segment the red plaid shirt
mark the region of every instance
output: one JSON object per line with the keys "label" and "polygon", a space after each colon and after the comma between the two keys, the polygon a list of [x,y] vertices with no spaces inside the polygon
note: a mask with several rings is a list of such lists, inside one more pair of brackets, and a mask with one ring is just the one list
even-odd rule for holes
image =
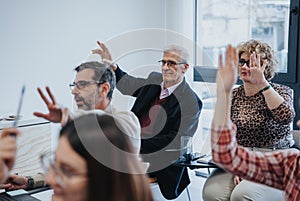
{"label": "red plaid shirt", "polygon": [[295,149],[289,149],[278,151],[261,153],[263,152],[251,151],[246,149],[238,145],[236,139],[236,127],[233,123],[232,129],[221,127],[211,130],[211,137],[213,161],[223,168],[229,171],[235,175],[239,176],[245,179],[260,183],[283,190],[285,194],[285,200],[300,201],[300,152]]}

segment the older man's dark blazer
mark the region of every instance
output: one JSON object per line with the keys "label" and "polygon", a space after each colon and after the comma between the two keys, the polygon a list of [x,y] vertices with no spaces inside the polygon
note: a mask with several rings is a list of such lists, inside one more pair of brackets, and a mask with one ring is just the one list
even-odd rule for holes
{"label": "older man's dark blazer", "polygon": [[[197,128],[202,105],[201,101],[185,80],[182,81],[182,82],[168,98],[165,102],[161,104],[162,109],[157,114],[156,118],[151,120],[154,125],[154,130],[151,135],[142,133],[141,146],[141,150],[140,152],[144,161],[150,162],[150,166],[148,171],[149,175],[156,178],[163,196],[168,199],[173,199],[179,196],[182,191],[189,185],[190,181],[186,168],[178,167],[171,164],[179,157],[180,137],[184,135],[193,136]],[[122,94],[137,97],[131,110],[133,111],[141,122],[142,116],[152,108],[154,100],[157,100],[160,95],[162,79],[162,73],[152,72],[146,79],[142,78],[138,78],[128,75],[119,68],[115,71],[117,83],[117,88]]]}

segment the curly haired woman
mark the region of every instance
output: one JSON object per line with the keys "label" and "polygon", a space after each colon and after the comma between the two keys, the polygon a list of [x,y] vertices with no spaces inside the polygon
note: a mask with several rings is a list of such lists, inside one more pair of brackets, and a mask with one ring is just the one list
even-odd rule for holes
{"label": "curly haired woman", "polygon": [[[271,82],[276,72],[277,62],[272,49],[267,43],[255,40],[251,40],[241,44],[237,47],[238,53],[238,74],[243,83],[242,85],[234,89],[232,93],[231,118],[237,127],[237,132],[236,136],[238,144],[251,150],[256,151],[256,150],[265,152],[283,149],[295,148],[290,126],[295,116],[295,112],[293,106],[293,91],[289,87]],[[207,180],[203,189],[203,198],[205,201],[212,200],[278,200],[283,200],[283,192],[277,189],[245,180],[228,173],[221,169],[216,169]]]}

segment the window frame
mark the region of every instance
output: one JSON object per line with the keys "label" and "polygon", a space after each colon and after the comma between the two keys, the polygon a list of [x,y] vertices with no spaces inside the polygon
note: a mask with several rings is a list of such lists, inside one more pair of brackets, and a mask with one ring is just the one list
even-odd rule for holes
{"label": "window frame", "polygon": [[[299,23],[300,21],[299,16],[299,8],[300,0],[290,0],[289,30],[288,45],[288,53],[287,72],[285,73],[280,72],[276,74],[276,76],[271,80],[274,82],[286,85],[290,87],[294,90],[294,106],[296,113],[295,122],[294,120],[293,127],[294,129],[297,128],[296,124],[296,120],[300,119],[300,79],[299,81],[300,75],[300,49],[299,44],[300,38]],[[216,79],[217,68],[213,68],[208,66],[194,66],[194,82],[209,82],[214,83]],[[197,8],[197,1],[199,0],[194,0],[194,8],[195,8],[194,12],[195,22],[194,27],[195,25],[194,38],[195,43],[194,52],[197,56],[197,46],[196,48],[197,40],[197,29],[198,31],[197,16],[198,11]],[[237,84],[242,84],[241,80],[238,80]],[[193,63],[196,63],[196,57]]]}

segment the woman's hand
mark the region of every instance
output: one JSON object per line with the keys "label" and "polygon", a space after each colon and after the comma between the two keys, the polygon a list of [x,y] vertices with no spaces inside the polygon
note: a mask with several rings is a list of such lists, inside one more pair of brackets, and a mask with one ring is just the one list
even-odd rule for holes
{"label": "woman's hand", "polygon": [[28,180],[25,176],[16,175],[14,174],[10,174],[8,179],[7,180],[4,184],[0,185],[0,188],[4,189],[11,190],[26,189],[27,188],[27,184]]}
{"label": "woman's hand", "polygon": [[[0,183],[1,183],[7,178],[9,170],[11,170],[13,166],[15,160],[16,148],[16,137],[14,137],[19,135],[19,133],[18,129],[14,128],[3,129],[0,139]],[[12,134],[15,134],[15,136],[10,135]]]}
{"label": "woman's hand", "polygon": [[262,88],[268,85],[268,81],[265,79],[264,72],[267,64],[267,60],[264,60],[262,66],[261,63],[261,55],[259,54],[257,54],[257,56],[255,52],[250,55],[250,79],[252,83],[258,85],[258,88]]}

